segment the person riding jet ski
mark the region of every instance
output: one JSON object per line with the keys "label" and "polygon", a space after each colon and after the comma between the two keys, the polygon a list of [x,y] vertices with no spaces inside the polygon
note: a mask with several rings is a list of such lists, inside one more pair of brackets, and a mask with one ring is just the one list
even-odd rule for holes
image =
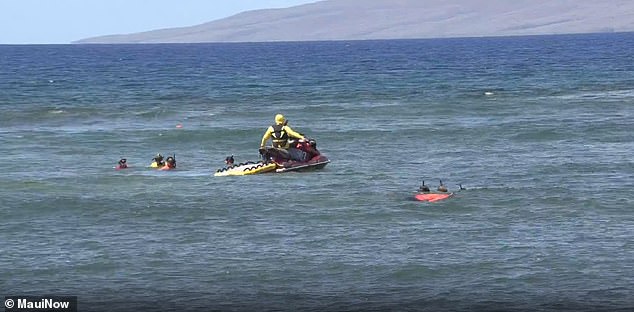
{"label": "person riding jet ski", "polygon": [[[261,155],[269,154],[273,154],[278,157],[298,161],[307,161],[308,157],[307,153],[289,144],[289,139],[293,138],[302,140],[306,140],[303,135],[293,130],[288,124],[288,122],[282,114],[277,114],[275,117],[275,124],[268,127],[264,135],[263,135],[259,151]],[[269,150],[265,149],[265,145],[268,139],[272,139],[272,143],[273,147]]]}

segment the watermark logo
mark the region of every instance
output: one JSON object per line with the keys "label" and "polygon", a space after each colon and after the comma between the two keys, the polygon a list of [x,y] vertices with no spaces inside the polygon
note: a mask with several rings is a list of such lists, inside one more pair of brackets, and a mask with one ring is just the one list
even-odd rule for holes
{"label": "watermark logo", "polygon": [[5,312],[77,312],[77,296],[6,296],[4,299]]}
{"label": "watermark logo", "polygon": [[15,305],[15,301],[12,299],[5,299],[5,308],[8,309],[12,309]]}

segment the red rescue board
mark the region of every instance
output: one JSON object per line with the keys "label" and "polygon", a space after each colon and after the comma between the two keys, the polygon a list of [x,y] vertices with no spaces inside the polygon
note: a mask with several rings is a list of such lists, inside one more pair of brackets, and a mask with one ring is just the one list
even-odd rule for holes
{"label": "red rescue board", "polygon": [[434,202],[446,199],[454,195],[452,194],[454,193],[419,193],[414,196],[416,200],[422,201],[433,202]]}

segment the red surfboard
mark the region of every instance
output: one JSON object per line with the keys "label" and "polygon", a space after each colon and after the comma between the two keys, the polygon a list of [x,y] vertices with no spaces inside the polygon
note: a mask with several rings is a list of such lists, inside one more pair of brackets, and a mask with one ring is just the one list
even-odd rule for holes
{"label": "red surfboard", "polygon": [[419,193],[414,195],[415,199],[421,201],[434,202],[446,199],[454,195],[452,194],[454,193]]}

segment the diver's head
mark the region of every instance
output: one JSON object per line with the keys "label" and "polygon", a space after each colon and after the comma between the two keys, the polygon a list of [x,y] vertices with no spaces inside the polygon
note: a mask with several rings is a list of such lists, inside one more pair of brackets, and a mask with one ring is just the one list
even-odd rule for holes
{"label": "diver's head", "polygon": [[155,160],[160,162],[161,161],[163,160],[163,156],[159,153],[154,157]]}
{"label": "diver's head", "polygon": [[424,182],[423,180],[421,187],[420,185],[419,191],[425,193],[429,193],[430,191],[429,187],[424,184]]}
{"label": "diver's head", "polygon": [[225,160],[225,163],[228,165],[232,165],[234,162],[234,158],[232,154],[231,156],[227,156]]}
{"label": "diver's head", "polygon": [[309,144],[312,148],[316,148],[316,141],[313,139],[309,139],[308,142]]}
{"label": "diver's head", "polygon": [[120,165],[126,165],[127,161],[125,158],[121,158],[118,163]]}
{"label": "diver's head", "polygon": [[171,168],[175,167],[176,162],[174,157],[170,156],[168,156],[167,160],[166,158],[166,162]]}
{"label": "diver's head", "polygon": [[443,184],[442,180],[440,180],[440,184],[437,189],[438,191],[442,192],[446,192],[448,191],[446,186]]}
{"label": "diver's head", "polygon": [[282,114],[277,114],[275,117],[275,123],[279,125],[286,125],[286,121],[287,122],[285,118]]}

